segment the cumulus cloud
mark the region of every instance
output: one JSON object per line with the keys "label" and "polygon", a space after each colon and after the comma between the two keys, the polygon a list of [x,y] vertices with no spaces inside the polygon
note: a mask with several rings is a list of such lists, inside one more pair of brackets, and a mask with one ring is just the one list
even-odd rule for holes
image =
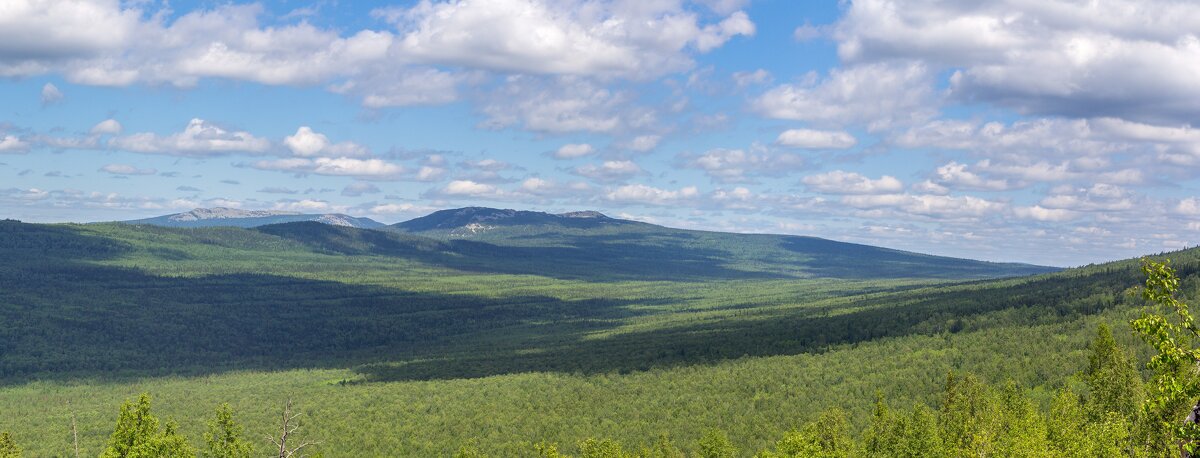
{"label": "cumulus cloud", "polygon": [[479,183],[469,180],[455,180],[450,182],[440,189],[440,194],[446,196],[469,197],[493,197],[497,195],[499,189],[492,185]]}
{"label": "cumulus cloud", "polygon": [[[606,132],[643,126],[656,120],[652,109],[625,106],[632,96],[588,81],[623,79],[643,81],[693,68],[695,56],[718,48],[735,37],[755,34],[755,26],[746,13],[719,5],[703,15],[689,2],[671,1],[636,4],[623,1],[465,0],[423,1],[409,7],[388,7],[373,13],[393,26],[392,30],[340,30],[313,25],[302,15],[274,16],[259,4],[223,4],[179,12],[153,3],[110,0],[51,2],[19,0],[0,14],[0,78],[58,74],[75,84],[118,86],[141,84],[193,87],[203,79],[224,79],[274,85],[318,86],[361,99],[363,106],[373,108],[450,103],[462,99],[461,87],[493,84],[499,76],[505,89],[474,100],[490,128],[518,127],[540,132]],[[49,83],[44,90],[48,102],[58,91]],[[739,4],[733,0],[721,0],[722,5]]]}
{"label": "cumulus cloud", "polygon": [[122,125],[114,119],[108,119],[98,123],[89,130],[90,134],[95,135],[101,135],[108,134],[113,135],[120,134],[123,129]]}
{"label": "cumulus cloud", "polygon": [[686,51],[690,48],[705,52],[721,45],[734,36],[754,34],[754,26],[745,13],[736,10],[716,24],[701,24],[696,14],[689,12],[678,2],[643,3],[635,5],[623,2],[601,2],[522,0],[460,0],[435,2],[425,0],[410,8],[390,8],[378,10],[374,14],[394,24],[400,34],[395,43],[397,54],[425,63],[488,69],[504,72],[645,77],[689,68],[692,62]]}
{"label": "cumulus cloud", "polygon": [[939,184],[958,189],[980,190],[991,191],[1001,191],[1009,189],[1009,184],[1006,180],[987,179],[976,174],[968,170],[967,165],[952,161],[935,169],[935,179]]}
{"label": "cumulus cloud", "polygon": [[256,137],[245,131],[229,131],[210,122],[198,118],[191,120],[182,132],[165,136],[152,133],[141,133],[112,138],[109,142],[110,147],[131,152],[188,156],[202,156],[238,153],[264,153],[272,146],[268,140]]}
{"label": "cumulus cloud", "polygon": [[583,143],[585,144],[567,144],[560,147],[560,148],[553,152],[552,156],[558,159],[572,159],[587,156],[595,152],[595,149],[589,144]]}
{"label": "cumulus cloud", "polygon": [[7,153],[22,153],[27,151],[30,147],[29,143],[24,141],[14,135],[8,134],[0,137],[0,154]]}
{"label": "cumulus cloud", "polygon": [[1035,205],[1027,207],[1017,207],[1013,208],[1013,212],[1017,217],[1046,222],[1059,222],[1072,220],[1078,217],[1078,213],[1070,210],[1059,208],[1046,208],[1039,205]]}
{"label": "cumulus cloud", "polygon": [[407,170],[403,166],[378,159],[360,159],[343,157],[335,158],[318,157],[314,159],[302,158],[289,158],[274,160],[264,160],[253,163],[252,167],[262,170],[271,170],[303,174],[310,173],[320,175],[356,177],[363,179],[399,179]]}
{"label": "cumulus cloud", "polygon": [[627,160],[613,160],[611,161],[605,161],[600,164],[589,164],[577,167],[572,170],[574,174],[598,181],[605,182],[621,181],[640,174],[644,173],[643,169],[635,163]]}
{"label": "cumulus cloud", "polygon": [[843,131],[831,131],[807,129],[791,129],[783,132],[778,136],[776,143],[782,146],[809,149],[844,149],[852,147],[858,143],[853,135]]}
{"label": "cumulus cloud", "polygon": [[518,127],[537,132],[556,133],[584,132],[609,133],[625,128],[645,126],[655,122],[653,111],[632,105],[632,96],[625,92],[613,90],[588,79],[575,77],[534,77],[517,75],[508,77],[503,85],[489,94],[480,109],[487,117],[482,126],[495,129]]}
{"label": "cumulus cloud", "polygon": [[903,183],[894,177],[885,175],[878,179],[871,179],[858,173],[836,170],[826,173],[807,176],[801,180],[810,190],[828,194],[876,194],[895,193],[903,190]]}
{"label": "cumulus cloud", "polygon": [[697,156],[681,155],[679,159],[685,167],[703,170],[713,180],[724,182],[749,182],[760,176],[782,176],[800,169],[806,164],[802,157],[793,154],[772,152],[759,147],[753,147],[750,151],[739,149],[714,149]]}
{"label": "cumulus cloud", "polygon": [[283,143],[294,155],[304,157],[322,156],[331,157],[358,157],[370,155],[366,148],[354,142],[331,143],[325,135],[315,132],[309,126],[300,126],[296,133],[285,138]]}
{"label": "cumulus cloud", "polygon": [[1130,191],[1120,186],[1103,183],[1098,183],[1088,187],[1059,186],[1051,190],[1051,194],[1042,199],[1039,204],[1046,208],[1085,212],[1104,212],[1109,217],[1114,217],[1121,212],[1131,211],[1140,207],[1150,211],[1150,205],[1140,205],[1139,199]]}
{"label": "cumulus cloud", "polygon": [[972,219],[1001,213],[1006,208],[1005,204],[972,196],[926,195],[914,194],[877,194],[875,195],[848,195],[842,197],[841,203],[858,209],[884,209],[919,216],[942,219]]}
{"label": "cumulus cloud", "polygon": [[41,101],[43,105],[49,105],[60,101],[64,98],[64,94],[58,89],[58,87],[51,83],[46,83],[41,90]]}
{"label": "cumulus cloud", "polygon": [[1169,0],[1108,0],[1096,2],[1065,2],[1033,3],[1016,0],[965,3],[951,0],[921,0],[898,5],[892,0],[867,0],[852,2],[834,32],[842,60],[856,64],[914,59],[956,70],[950,79],[951,91],[961,99],[987,101],[1016,108],[1023,112],[1076,117],[1105,116],[1153,122],[1193,122],[1200,118],[1200,108],[1190,101],[1200,97],[1200,81],[1186,76],[1200,72],[1200,41],[1196,35],[1197,14],[1193,4]]}
{"label": "cumulus cloud", "polygon": [[607,193],[604,197],[609,201],[629,204],[652,205],[665,205],[695,199],[700,196],[698,188],[691,186],[681,188],[677,190],[662,189],[642,184],[632,184],[619,187]]}
{"label": "cumulus cloud", "polygon": [[341,205],[332,204],[328,201],[316,199],[311,199],[293,200],[288,199],[275,202],[272,206],[272,210],[278,210],[305,213],[344,213],[348,211],[348,207]]}
{"label": "cumulus cloud", "polygon": [[753,108],[763,116],[779,119],[808,121],[822,125],[837,126],[858,123],[865,124],[870,131],[878,131],[899,125],[914,124],[928,119],[935,115],[936,100],[931,87],[933,75],[924,64],[919,62],[889,62],[832,69],[824,79],[811,72],[801,82],[779,85],[767,91],[753,101]]}
{"label": "cumulus cloud", "polygon": [[330,86],[331,91],[341,94],[353,95],[361,98],[363,105],[369,108],[377,108],[445,104],[460,100],[459,85],[479,80],[481,75],[469,73],[458,73],[430,68],[405,68],[388,71],[370,72],[351,80]]}
{"label": "cumulus cloud", "polygon": [[107,173],[117,175],[152,175],[157,173],[157,170],[153,168],[138,168],[134,166],[126,164],[109,164],[102,167],[100,170]]}
{"label": "cumulus cloud", "polygon": [[662,138],[660,135],[640,135],[630,140],[626,145],[629,150],[637,152],[649,152],[657,147]]}

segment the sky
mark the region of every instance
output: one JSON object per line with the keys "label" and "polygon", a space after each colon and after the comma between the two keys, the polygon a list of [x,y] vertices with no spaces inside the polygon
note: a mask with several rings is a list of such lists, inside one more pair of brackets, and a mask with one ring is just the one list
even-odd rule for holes
{"label": "sky", "polygon": [[431,0],[398,2],[6,0],[0,8],[0,217],[33,222],[85,222],[133,219],[209,207],[343,213],[394,223],[446,208],[481,206],[558,212],[588,210],[675,227],[736,232],[800,234],[963,258],[1073,266],[1181,249],[1200,242],[1200,92],[1200,5],[1186,0],[906,0]]}

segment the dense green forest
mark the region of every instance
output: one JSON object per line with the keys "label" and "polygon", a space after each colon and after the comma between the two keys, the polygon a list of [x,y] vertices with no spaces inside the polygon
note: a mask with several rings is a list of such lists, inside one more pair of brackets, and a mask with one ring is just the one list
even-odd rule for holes
{"label": "dense green forest", "polygon": [[[29,456],[68,456],[74,423],[83,455],[99,455],[112,435],[118,405],[147,391],[159,415],[178,421],[178,433],[199,451],[212,409],[226,401],[257,442],[276,429],[281,404],[293,398],[309,433],[329,456],[435,456],[474,451],[491,456],[529,455],[543,442],[572,455],[586,453],[586,439],[632,452],[657,447],[664,436],[679,450],[696,455],[718,430],[742,456],[776,449],[789,434],[822,417],[839,425],[857,446],[865,446],[877,391],[890,411],[911,419],[915,403],[939,411],[948,373],[974,375],[992,400],[1016,389],[1046,423],[1062,390],[1087,395],[1088,346],[1101,322],[1111,324],[1116,341],[1144,363],[1152,349],[1136,340],[1128,324],[1146,304],[1133,290],[1144,278],[1133,260],[1028,277],[980,280],[974,266],[956,274],[896,276],[881,268],[868,277],[820,270],[813,251],[778,250],[783,240],[764,237],[761,245],[657,233],[613,238],[609,232],[564,234],[551,243],[459,239],[295,223],[251,229],[222,228],[182,229],[121,225],[34,225],[3,221],[0,228],[0,424]],[[1181,296],[1193,297],[1199,286],[1200,252],[1169,253],[1182,279]],[[846,261],[869,266],[870,249]]]}

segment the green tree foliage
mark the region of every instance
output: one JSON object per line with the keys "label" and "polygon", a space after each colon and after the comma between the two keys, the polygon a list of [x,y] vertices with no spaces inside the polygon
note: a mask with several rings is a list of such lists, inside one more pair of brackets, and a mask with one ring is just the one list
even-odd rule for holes
{"label": "green tree foliage", "polygon": [[247,458],[251,456],[253,446],[250,442],[243,439],[244,431],[243,427],[234,420],[232,409],[228,403],[223,403],[217,408],[215,417],[208,422],[208,430],[204,435],[207,447],[202,455],[206,458]]}
{"label": "green tree foliage", "polygon": [[1141,407],[1144,400],[1143,383],[1133,361],[1116,343],[1110,328],[1105,324],[1099,324],[1096,338],[1093,342],[1087,368],[1083,374],[1089,388],[1087,403],[1087,413],[1092,421],[1101,421],[1111,413],[1116,413],[1132,424],[1137,424],[1141,415]]}
{"label": "green tree foliage", "polygon": [[16,444],[8,432],[2,432],[0,435],[0,458],[20,458],[22,454],[22,450]]}
{"label": "green tree foliage", "polygon": [[686,454],[678,448],[668,434],[660,434],[657,440],[649,447],[645,447],[639,452],[639,456],[645,458],[686,458]]}
{"label": "green tree foliage", "polygon": [[807,424],[799,430],[786,433],[782,439],[776,443],[775,450],[762,452],[757,456],[764,458],[838,458],[860,456],[858,444],[850,435],[849,424],[846,413],[840,409],[834,408],[824,412],[814,421]]}
{"label": "green tree foliage", "polygon": [[462,445],[459,449],[453,456],[455,458],[485,458],[488,456],[480,451],[477,446],[473,445]]}
{"label": "green tree foliage", "polygon": [[936,413],[923,404],[916,404],[904,425],[904,433],[901,443],[892,451],[891,456],[916,458],[920,457],[937,458],[949,456],[938,432]]}
{"label": "green tree foliage", "polygon": [[178,432],[175,423],[169,421],[160,429],[159,421],[150,411],[151,406],[149,394],[143,394],[135,401],[129,400],[122,405],[115,429],[101,458],[141,458],[192,457],[196,455],[188,441]]}
{"label": "green tree foliage", "polygon": [[1169,264],[1169,260],[1161,263],[1143,259],[1142,271],[1146,276],[1142,297],[1161,312],[1165,309],[1166,313],[1160,314],[1153,310],[1144,312],[1142,316],[1131,323],[1132,327],[1156,352],[1147,365],[1153,372],[1153,377],[1148,387],[1143,411],[1147,417],[1150,447],[1159,450],[1172,448],[1174,444],[1179,444],[1190,453],[1195,453],[1200,439],[1200,428],[1189,414],[1189,410],[1200,396],[1200,382],[1194,370],[1200,359],[1200,348],[1196,348],[1200,333],[1187,305],[1175,296],[1181,282],[1177,273]]}
{"label": "green tree foliage", "polygon": [[939,428],[946,445],[954,456],[989,456],[994,454],[995,450],[996,435],[999,431],[996,399],[987,386],[972,375],[959,376],[949,373],[943,395]]}
{"label": "green tree foliage", "polygon": [[1044,418],[1028,398],[1015,383],[1009,382],[1000,393],[998,420],[989,423],[999,423],[999,430],[996,436],[996,448],[998,456],[1017,457],[1033,457],[1048,456],[1047,428]]}
{"label": "green tree foliage", "polygon": [[562,454],[558,450],[557,445],[542,441],[534,445],[534,450],[538,458],[569,458],[569,455]]}
{"label": "green tree foliage", "polygon": [[580,452],[582,458],[634,458],[634,455],[625,451],[620,443],[610,439],[599,439],[589,438],[579,444]]}
{"label": "green tree foliage", "polygon": [[700,458],[735,458],[738,454],[738,449],[732,442],[724,431],[715,429],[710,429],[698,440],[698,449]]}

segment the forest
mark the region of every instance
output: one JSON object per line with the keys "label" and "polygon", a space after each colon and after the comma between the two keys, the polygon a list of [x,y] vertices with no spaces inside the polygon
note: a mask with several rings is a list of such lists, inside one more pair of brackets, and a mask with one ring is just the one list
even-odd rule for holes
{"label": "forest", "polygon": [[[1075,437],[1081,454],[1097,455],[1090,433],[1116,438],[1108,444],[1132,454],[1153,451],[1144,415],[1116,420],[1097,410],[1089,360],[1102,324],[1140,384],[1156,374],[1144,365],[1159,349],[1139,340],[1131,323],[1155,302],[1138,294],[1147,279],[1136,259],[1017,278],[1002,264],[981,280],[979,264],[955,271],[952,262],[898,276],[879,269],[869,278],[816,268],[824,259],[811,247],[796,252],[781,238],[743,245],[717,235],[568,233],[534,244],[516,235],[484,241],[292,223],[258,228],[181,229],[116,224],[44,225],[2,222],[0,232],[0,400],[0,431],[27,456],[70,456],[77,443],[82,457],[108,451],[122,403],[131,411],[152,407],[179,446],[201,455],[218,405],[241,425],[256,456],[269,452],[265,437],[278,434],[281,406],[293,400],[305,437],[321,443],[305,451],[333,456],[637,456],[855,456],[880,453],[881,434],[892,448],[925,437],[937,443],[903,445],[920,453],[894,456],[962,456],[966,447],[983,447],[1005,457],[1018,436],[997,432],[1021,429],[1032,456],[1064,456],[1066,424],[1101,429]],[[1200,285],[1200,252],[1189,250],[1165,254],[1179,276],[1178,298],[1192,298]],[[969,390],[972,433],[942,431],[967,417],[947,412],[947,398]],[[919,259],[865,249],[841,262],[869,264],[873,255],[910,263]],[[626,268],[659,257],[653,268]]]}

